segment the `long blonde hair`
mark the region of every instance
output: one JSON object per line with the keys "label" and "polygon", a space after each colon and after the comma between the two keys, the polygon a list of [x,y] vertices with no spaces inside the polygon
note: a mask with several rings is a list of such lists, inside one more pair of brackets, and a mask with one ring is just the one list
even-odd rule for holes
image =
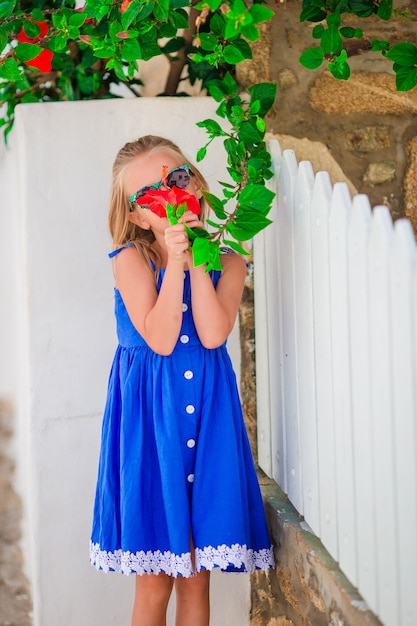
{"label": "long blonde hair", "polygon": [[[195,166],[190,162],[177,145],[168,139],[153,135],[146,135],[132,142],[127,143],[119,150],[113,165],[111,194],[108,218],[108,225],[112,240],[114,250],[128,243],[132,243],[147,262],[151,269],[151,260],[155,265],[155,269],[159,270],[161,261],[160,256],[154,246],[155,238],[152,231],[143,229],[131,222],[128,218],[130,210],[129,198],[125,190],[123,177],[126,167],[137,157],[143,154],[159,151],[168,151],[178,160],[179,165],[188,164],[192,173],[196,180],[197,186],[203,189],[208,189],[207,182]],[[200,201],[201,209],[200,219],[205,222],[206,204],[203,197]]]}

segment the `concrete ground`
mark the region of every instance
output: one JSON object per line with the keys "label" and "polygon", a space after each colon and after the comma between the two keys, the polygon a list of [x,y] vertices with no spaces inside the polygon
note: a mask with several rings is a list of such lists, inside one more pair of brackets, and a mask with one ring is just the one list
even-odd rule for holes
{"label": "concrete ground", "polygon": [[21,509],[21,501],[13,487],[14,462],[12,458],[11,446],[13,433],[13,424],[12,413],[9,407],[0,401],[0,626],[32,626],[31,603],[28,583],[22,568],[22,553],[20,545],[21,533],[20,529]]}

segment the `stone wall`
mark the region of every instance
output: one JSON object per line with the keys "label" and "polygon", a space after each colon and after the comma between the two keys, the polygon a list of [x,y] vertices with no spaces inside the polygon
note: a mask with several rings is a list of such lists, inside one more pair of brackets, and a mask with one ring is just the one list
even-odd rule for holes
{"label": "stone wall", "polygon": [[337,564],[298,514],[285,495],[274,482],[260,475],[261,485],[265,501],[267,516],[273,539],[277,564],[276,569],[268,572],[257,572],[252,575],[252,597],[251,626],[383,626],[371,612],[362,598],[339,569]]}
{"label": "stone wall", "polygon": [[[372,205],[387,204],[394,219],[404,216],[410,218],[417,233],[416,167],[417,143],[417,87],[409,92],[397,92],[390,62],[382,57],[381,53],[372,53],[364,50],[369,40],[350,41],[351,77],[348,81],[336,81],[326,69],[325,64],[316,71],[309,71],[301,66],[298,59],[304,49],[318,44],[311,36],[312,25],[299,22],[301,0],[289,0],[278,4],[269,3],[276,13],[271,23],[263,25],[261,40],[254,47],[254,59],[238,65],[238,78],[243,89],[253,82],[272,80],[278,83],[278,91],[275,106],[268,119],[268,130],[273,133],[322,144],[334,158],[357,191],[368,195]],[[345,24],[363,28],[369,37],[394,41],[407,40],[415,43],[415,23],[400,17],[387,23],[377,18],[356,19],[353,15]],[[417,3],[411,0],[402,4],[402,8],[415,17],[417,13]],[[310,159],[317,172],[314,157]]]}

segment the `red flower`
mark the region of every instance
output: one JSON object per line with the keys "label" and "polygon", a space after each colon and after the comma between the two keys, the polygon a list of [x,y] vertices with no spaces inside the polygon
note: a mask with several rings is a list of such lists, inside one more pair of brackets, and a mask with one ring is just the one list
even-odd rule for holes
{"label": "red flower", "polygon": [[120,14],[121,13],[124,13],[127,9],[129,5],[132,0],[123,0],[121,5],[119,9]]}
{"label": "red flower", "polygon": [[[31,68],[35,68],[44,73],[50,72],[52,69],[52,63],[53,54],[51,50],[43,49],[37,56],[30,60],[24,62],[24,64]],[[38,24],[40,28],[40,32],[38,36],[34,38],[30,38],[26,36],[23,26],[17,38],[20,43],[28,43],[33,44],[44,38],[48,32],[48,26],[46,22],[39,22],[34,20],[30,20],[34,23]]]}
{"label": "red flower", "polygon": [[149,208],[153,213],[160,217],[167,217],[166,205],[176,206],[177,210],[182,205],[186,205],[186,209],[199,216],[201,209],[200,204],[195,196],[183,190],[176,187],[171,188],[173,189],[163,190],[151,190],[147,192],[142,196],[136,199],[136,204]]}

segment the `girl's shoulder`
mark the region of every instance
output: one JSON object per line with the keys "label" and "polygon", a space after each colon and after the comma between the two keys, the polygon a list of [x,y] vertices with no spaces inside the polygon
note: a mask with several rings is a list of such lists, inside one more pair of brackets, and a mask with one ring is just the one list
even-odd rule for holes
{"label": "girl's shoulder", "polygon": [[246,273],[246,263],[243,257],[239,254],[230,248],[221,248],[220,253],[220,260],[222,267],[222,274],[235,272],[240,273]]}
{"label": "girl's shoulder", "polygon": [[135,246],[133,242],[130,241],[125,244],[113,250],[112,252],[108,253],[108,257],[110,258],[114,258],[115,257],[122,252],[122,251]]}

